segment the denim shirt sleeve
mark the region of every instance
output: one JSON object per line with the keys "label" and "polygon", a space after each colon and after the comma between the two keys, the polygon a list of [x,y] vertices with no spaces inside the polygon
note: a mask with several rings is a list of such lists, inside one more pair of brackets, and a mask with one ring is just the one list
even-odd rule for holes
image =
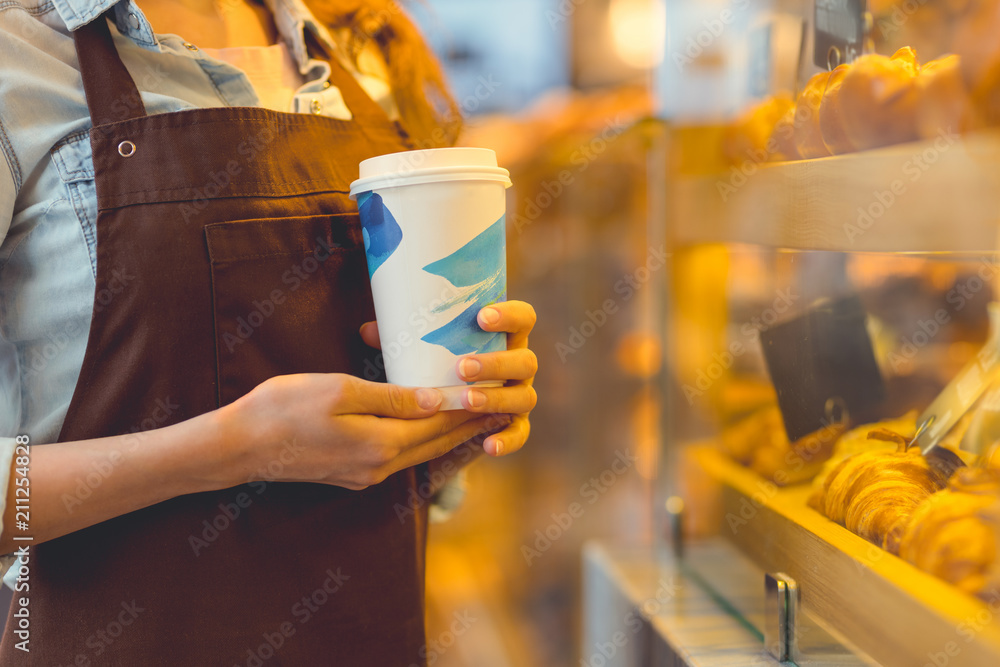
{"label": "denim shirt sleeve", "polygon": [[[10,437],[0,437],[0,490],[2,490],[2,495],[0,495],[0,531],[3,531],[6,527],[2,525],[2,519],[7,503],[7,493],[15,450],[15,439]],[[0,576],[7,572],[16,559],[14,554],[0,555]]]}
{"label": "denim shirt sleeve", "polygon": [[0,243],[1,245],[9,230],[12,218],[16,191],[12,170],[10,164],[13,159],[9,145],[6,140],[6,134],[0,119],[0,169]]}

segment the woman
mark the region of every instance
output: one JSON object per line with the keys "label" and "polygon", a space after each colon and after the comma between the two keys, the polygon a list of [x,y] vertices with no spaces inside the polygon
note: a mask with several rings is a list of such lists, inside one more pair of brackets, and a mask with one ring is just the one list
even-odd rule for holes
{"label": "woman", "polygon": [[355,208],[345,194],[362,158],[450,141],[458,115],[412,25],[392,3],[318,2],[315,16],[297,0],[268,0],[267,7],[234,0],[95,0],[57,3],[17,0],[0,8],[0,235],[0,334],[0,418],[6,435],[26,434],[34,445],[30,462],[30,521],[18,524],[16,493],[24,468],[11,472],[0,550],[9,554],[32,538],[12,612],[27,608],[29,624],[8,622],[0,653],[2,664],[202,665],[424,664],[423,565],[427,504],[440,482],[471,457],[461,444],[490,432],[478,449],[494,456],[516,452],[527,440],[536,362],[526,343],[535,318],[529,305],[513,301],[485,308],[478,317],[483,329],[508,333],[509,351],[463,359],[458,372],[467,380],[506,380],[505,388],[468,391],[465,411],[439,412],[440,394],[360,380],[378,343]]}

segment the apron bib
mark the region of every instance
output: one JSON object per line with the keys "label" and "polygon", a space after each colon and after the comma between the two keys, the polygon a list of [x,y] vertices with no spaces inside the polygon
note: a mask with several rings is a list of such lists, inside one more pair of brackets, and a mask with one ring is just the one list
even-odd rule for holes
{"label": "apron bib", "polygon": [[[374,318],[360,223],[347,191],[362,159],[410,148],[402,132],[331,57],[332,77],[354,115],[354,122],[251,108],[211,108],[147,116],[135,85],[115,49],[106,19],[102,17],[74,34],[94,129],[90,132],[98,197],[96,298],[84,363],[60,438],[61,442],[137,432],[180,422],[232,402],[269,377],[297,372],[362,374],[365,360],[375,358],[357,333],[361,324]],[[422,665],[425,513],[400,521],[394,509],[416,486],[412,468],[360,493],[326,485],[267,482],[280,472],[280,458],[256,481],[225,491],[183,496],[30,548],[31,654],[17,650],[9,622],[0,647],[0,664],[50,665],[82,664],[127,666]],[[124,449],[144,446],[139,432]],[[282,456],[296,456],[296,444],[288,443]]]}

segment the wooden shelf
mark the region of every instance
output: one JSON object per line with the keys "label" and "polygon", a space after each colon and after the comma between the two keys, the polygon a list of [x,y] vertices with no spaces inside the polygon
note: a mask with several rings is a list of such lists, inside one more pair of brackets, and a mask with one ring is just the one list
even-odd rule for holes
{"label": "wooden shelf", "polygon": [[692,454],[703,469],[721,486],[723,515],[720,532],[766,572],[785,572],[798,582],[803,606],[882,665],[924,665],[940,654],[956,665],[1000,665],[1000,615],[988,605],[873,545],[817,513],[805,504],[812,489],[803,486],[779,489],[709,446],[696,446]]}
{"label": "wooden shelf", "polygon": [[736,170],[715,177],[679,179],[670,186],[671,222],[668,234],[677,246],[714,242],[755,244],[779,248],[857,252],[984,253],[997,249],[1000,217],[1000,133],[987,132],[902,145],[844,156],[747,168],[754,172],[745,177]]}

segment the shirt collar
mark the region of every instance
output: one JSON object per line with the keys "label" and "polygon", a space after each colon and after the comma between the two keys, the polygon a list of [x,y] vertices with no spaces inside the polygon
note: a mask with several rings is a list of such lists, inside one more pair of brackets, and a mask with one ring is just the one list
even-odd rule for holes
{"label": "shirt collar", "polygon": [[67,26],[69,30],[73,31],[95,19],[116,5],[120,0],[52,0],[56,10]]}
{"label": "shirt collar", "polygon": [[288,46],[301,72],[305,74],[312,66],[306,43],[305,34],[307,30],[312,33],[321,46],[331,55],[340,56],[336,43],[325,26],[318,21],[302,0],[264,0],[274,19],[278,32]]}
{"label": "shirt collar", "polygon": [[[329,31],[312,13],[301,0],[263,0],[272,15],[278,32],[288,46],[301,72],[306,73],[312,66],[306,44],[305,30],[310,31],[322,47],[340,59],[344,58]],[[150,24],[134,0],[53,0],[53,4],[69,30],[73,31],[91,22],[114,7],[117,27],[121,33],[130,37],[143,46],[155,48],[157,44]]]}

